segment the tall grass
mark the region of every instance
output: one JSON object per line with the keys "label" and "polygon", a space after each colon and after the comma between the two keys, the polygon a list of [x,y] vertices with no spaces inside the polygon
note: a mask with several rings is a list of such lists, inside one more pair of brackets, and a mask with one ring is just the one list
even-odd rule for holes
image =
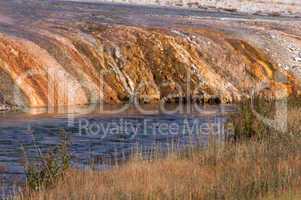
{"label": "tall grass", "polygon": [[128,163],[115,167],[111,170],[103,171],[96,171],[91,169],[83,170],[70,169],[64,174],[64,178],[59,180],[54,188],[45,188],[37,192],[27,191],[16,199],[28,199],[32,200],[45,199],[53,200],[60,199],[92,200],[105,199],[206,199],[231,199],[235,200],[264,199],[296,199],[300,198],[301,178],[301,107],[294,105],[289,108],[288,117],[288,129],[286,133],[282,133],[267,127],[254,118],[250,108],[244,107],[241,113],[234,118],[235,126],[236,140],[222,144],[211,142],[207,149],[194,148],[193,150],[170,153],[167,157],[156,157],[156,159],[144,159],[138,154],[133,156]]}

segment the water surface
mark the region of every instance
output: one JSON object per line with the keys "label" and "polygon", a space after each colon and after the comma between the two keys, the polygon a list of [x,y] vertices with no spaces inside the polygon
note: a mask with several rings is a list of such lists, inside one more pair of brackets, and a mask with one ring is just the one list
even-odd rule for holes
{"label": "water surface", "polygon": [[[24,165],[24,152],[28,160],[33,162],[39,158],[39,151],[45,153],[60,142],[60,131],[64,130],[70,138],[71,142],[72,164],[76,167],[82,167],[87,166],[92,162],[107,160],[125,159],[137,148],[146,154],[153,150],[166,151],[172,147],[181,149],[191,145],[201,145],[206,146],[209,135],[215,134],[222,140],[224,136],[224,125],[228,114],[234,111],[233,106],[222,106],[206,106],[197,111],[193,109],[190,111],[170,113],[164,113],[151,107],[144,110],[154,112],[141,113],[136,109],[130,108],[120,113],[112,113],[108,112],[118,108],[109,107],[106,112],[102,112],[98,111],[87,114],[77,113],[69,110],[69,114],[65,113],[45,113],[46,109],[36,109],[27,114],[21,113],[2,113],[0,119],[0,177],[2,181],[2,197],[6,192],[11,192],[13,185],[21,185],[25,182]],[[105,165],[100,165],[100,167],[107,168],[109,163],[107,161]]]}

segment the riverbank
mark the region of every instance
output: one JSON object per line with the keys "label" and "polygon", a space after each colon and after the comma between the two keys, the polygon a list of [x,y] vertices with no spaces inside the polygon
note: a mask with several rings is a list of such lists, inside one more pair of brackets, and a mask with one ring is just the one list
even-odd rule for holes
{"label": "riverbank", "polygon": [[10,107],[6,105],[1,105],[0,103],[0,112],[9,111],[10,109]]}
{"label": "riverbank", "polygon": [[24,194],[24,198],[19,199],[47,199],[51,200],[64,199],[128,199],[241,199],[278,199],[286,193],[289,198],[283,199],[298,199],[298,188],[300,187],[301,167],[300,148],[301,140],[294,140],[291,138],[285,141],[274,138],[269,142],[256,142],[254,141],[231,146],[225,149],[219,148],[212,148],[207,151],[196,151],[189,155],[171,155],[165,159],[153,160],[147,161],[138,159],[134,159],[127,164],[109,171],[101,172],[90,170],[83,171],[69,170],[64,178],[53,188],[30,194],[31,196]]}
{"label": "riverbank", "polygon": [[245,139],[241,138],[235,142],[232,140],[227,143],[219,144],[211,141],[208,149],[191,148],[181,152],[173,152],[163,158],[155,156],[148,160],[142,159],[140,155],[136,154],[126,164],[115,166],[112,170],[100,171],[89,169],[82,171],[71,169],[67,170],[64,176],[52,187],[35,192],[26,191],[19,199],[47,199],[51,200],[58,199],[147,199],[300,199],[299,189],[301,185],[301,133],[300,129],[301,119],[300,115],[301,111],[297,102],[289,106],[288,117],[288,127],[285,134],[264,126],[254,118],[250,119],[247,109],[238,116],[241,122],[240,127],[236,127],[237,131],[243,130],[246,135],[256,130],[256,134]]}

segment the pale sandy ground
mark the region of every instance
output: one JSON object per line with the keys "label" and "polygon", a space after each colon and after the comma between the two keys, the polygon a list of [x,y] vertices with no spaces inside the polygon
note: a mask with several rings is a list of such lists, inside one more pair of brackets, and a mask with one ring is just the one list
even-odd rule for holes
{"label": "pale sandy ground", "polygon": [[255,13],[259,14],[280,15],[296,15],[301,16],[301,0],[71,0],[71,1],[94,2],[107,2],[124,3],[137,4],[150,5],[173,6],[183,7],[198,8],[206,8],[221,9],[231,11],[235,11],[249,13],[253,14]]}

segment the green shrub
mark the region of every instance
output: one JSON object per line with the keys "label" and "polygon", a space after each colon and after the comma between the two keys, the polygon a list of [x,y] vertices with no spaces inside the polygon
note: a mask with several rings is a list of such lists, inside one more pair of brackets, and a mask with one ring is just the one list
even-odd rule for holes
{"label": "green shrub", "polygon": [[71,156],[69,152],[70,141],[63,129],[60,133],[60,143],[56,146],[48,151],[45,156],[42,154],[40,148],[36,147],[39,153],[39,157],[37,161],[33,162],[29,162],[25,155],[25,170],[27,182],[27,186],[29,190],[37,191],[43,189],[53,186],[59,179],[63,177],[65,172],[70,166]]}

